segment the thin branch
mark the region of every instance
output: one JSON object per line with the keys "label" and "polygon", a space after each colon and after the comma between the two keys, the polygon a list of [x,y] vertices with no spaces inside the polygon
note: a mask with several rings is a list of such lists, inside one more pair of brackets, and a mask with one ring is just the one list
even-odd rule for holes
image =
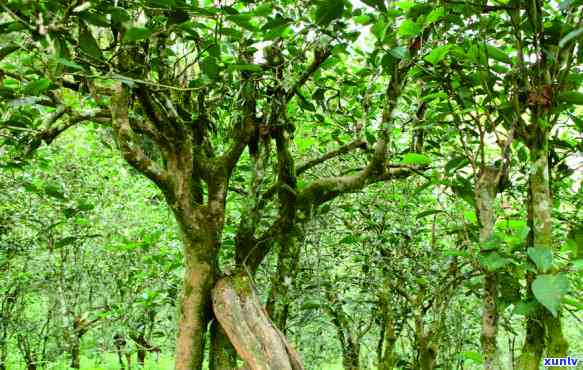
{"label": "thin branch", "polygon": [[108,110],[103,109],[98,111],[91,111],[76,113],[69,117],[69,118],[65,123],[58,125],[52,125],[67,112],[67,108],[61,104],[47,119],[44,124],[45,129],[37,133],[30,141],[25,151],[26,155],[29,155],[41,146],[43,142],[47,145],[49,145],[60,135],[68,129],[78,124],[86,121],[101,122],[109,122],[112,113]]}
{"label": "thin branch", "polygon": [[324,162],[334,158],[350,152],[355,149],[359,148],[366,149],[367,145],[365,140],[358,139],[351,142],[325,154],[320,157],[311,160],[296,167],[296,174],[300,175],[310,169]]}
{"label": "thin branch", "polygon": [[[320,157],[308,161],[297,166],[295,170],[297,176],[298,176],[315,167],[329,160],[348,153],[358,148],[365,148],[367,143],[363,140],[357,139],[332,151],[326,153]],[[259,206],[261,208],[266,205],[267,201],[271,200],[282,183],[278,182],[271,186],[261,197],[261,202]]]}
{"label": "thin branch", "polygon": [[285,102],[288,102],[298,93],[300,89],[307,81],[319,68],[323,63],[331,54],[331,49],[328,47],[323,50],[316,50],[314,60],[312,63],[304,72],[292,87],[292,88],[285,93]]}

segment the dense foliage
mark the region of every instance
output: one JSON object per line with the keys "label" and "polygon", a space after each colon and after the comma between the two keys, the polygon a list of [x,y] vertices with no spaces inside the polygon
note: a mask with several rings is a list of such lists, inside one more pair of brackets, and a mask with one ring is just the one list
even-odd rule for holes
{"label": "dense foliage", "polygon": [[583,354],[583,285],[582,140],[583,124],[583,2],[579,0],[415,1],[365,0],[272,1],[116,0],[0,0],[0,369],[158,369],[376,369],[539,369],[543,358]]}

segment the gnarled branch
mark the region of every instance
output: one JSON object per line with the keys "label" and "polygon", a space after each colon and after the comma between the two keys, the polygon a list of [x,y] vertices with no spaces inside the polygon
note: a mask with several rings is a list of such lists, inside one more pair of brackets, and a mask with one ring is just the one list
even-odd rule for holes
{"label": "gnarled branch", "polygon": [[134,138],[134,134],[130,124],[128,112],[129,106],[129,89],[120,82],[111,100],[112,125],[119,145],[124,157],[128,163],[153,181],[163,189],[166,188],[167,177],[167,173],[148,157],[140,147],[136,145]]}

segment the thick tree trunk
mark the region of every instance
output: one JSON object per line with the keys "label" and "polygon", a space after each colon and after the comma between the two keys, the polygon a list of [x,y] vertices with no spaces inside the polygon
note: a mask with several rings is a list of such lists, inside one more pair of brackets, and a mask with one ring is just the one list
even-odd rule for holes
{"label": "thick tree trunk", "polygon": [[238,275],[220,279],[213,290],[213,309],[216,317],[239,355],[251,370],[299,370],[303,368],[299,355],[286,340],[282,334],[269,319],[252,287],[248,278],[244,276]]}
{"label": "thick tree trunk", "polygon": [[180,304],[179,325],[176,349],[175,370],[195,370],[202,369],[204,354],[204,343],[207,327],[211,317],[210,304],[211,291],[215,278],[215,261],[216,241],[198,236],[184,236],[185,264],[184,283]]}
{"label": "thick tree trunk", "polygon": [[[498,314],[496,301],[498,292],[496,273],[485,270],[484,275],[483,309],[480,341],[484,360],[484,369],[489,370],[501,369],[501,365],[497,346]],[[476,183],[475,196],[479,225],[479,240],[482,245],[492,237],[496,219],[494,209],[500,171],[497,167],[481,167]],[[489,253],[486,249],[481,253]]]}
{"label": "thick tree trunk", "polygon": [[209,358],[209,370],[227,370],[236,369],[237,365],[237,354],[228,337],[216,319],[211,324],[210,334],[211,336],[211,344]]}

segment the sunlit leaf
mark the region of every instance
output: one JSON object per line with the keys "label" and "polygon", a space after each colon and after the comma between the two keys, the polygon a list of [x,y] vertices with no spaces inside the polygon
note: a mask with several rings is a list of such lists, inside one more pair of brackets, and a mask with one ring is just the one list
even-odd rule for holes
{"label": "sunlit leaf", "polygon": [[556,275],[538,275],[532,285],[532,290],[536,299],[543,305],[556,317],[561,301],[565,294],[567,294],[569,290],[569,279],[563,274],[558,274]]}

